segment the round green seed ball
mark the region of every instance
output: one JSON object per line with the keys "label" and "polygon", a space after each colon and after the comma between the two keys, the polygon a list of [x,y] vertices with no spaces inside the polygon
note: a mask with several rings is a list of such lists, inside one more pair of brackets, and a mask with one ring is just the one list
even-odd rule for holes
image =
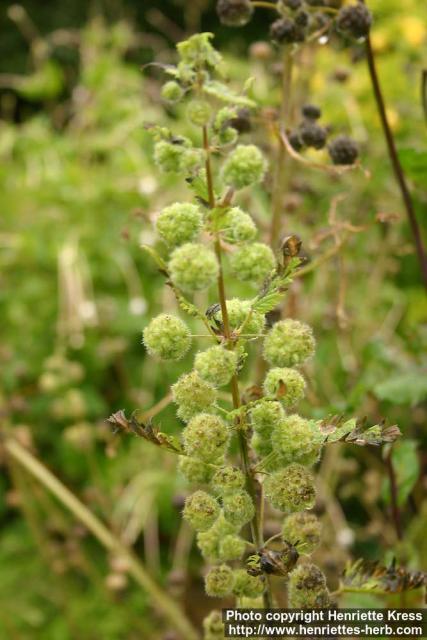
{"label": "round green seed ball", "polygon": [[306,385],[304,378],[299,372],[294,369],[288,368],[272,368],[267,374],[263,386],[265,394],[276,398],[280,400],[286,408],[290,408],[294,406],[304,398]]}
{"label": "round green seed ball", "polygon": [[284,418],[281,422],[277,424],[272,433],[271,439],[272,446],[280,461],[281,465],[287,465],[294,461],[306,466],[311,466],[316,463],[319,457],[323,439],[315,421],[307,420],[296,414],[292,414]]}
{"label": "round green seed ball", "polygon": [[280,402],[263,399],[258,402],[255,405],[250,411],[250,417],[253,429],[258,434],[270,436],[276,425],[282,421],[285,416],[285,413],[282,405]]}
{"label": "round green seed ball", "polygon": [[320,543],[321,531],[321,524],[319,520],[314,514],[303,511],[290,514],[284,521],[282,527],[282,537],[291,544],[296,545],[299,553],[310,555]]}
{"label": "round green seed ball", "polygon": [[209,465],[199,460],[185,456],[180,456],[178,465],[178,469],[186,479],[189,482],[193,484],[208,484],[212,478],[213,470]]}
{"label": "round green seed ball", "polygon": [[143,342],[149,354],[160,358],[164,360],[179,360],[186,354],[191,345],[191,335],[188,327],[180,318],[167,314],[162,314],[152,319],[143,332]]}
{"label": "round green seed ball", "polygon": [[312,330],[307,324],[291,319],[286,319],[276,323],[264,340],[264,356],[267,362],[271,365],[279,367],[292,367],[303,363],[314,355],[315,347],[315,341]]}
{"label": "round green seed ball", "polygon": [[167,82],[162,86],[161,95],[164,100],[168,102],[175,103],[179,101],[183,96],[183,90],[181,86],[175,81],[172,80]]}
{"label": "round green seed ball", "polygon": [[177,416],[185,422],[196,415],[204,411],[207,412],[210,408],[214,409],[214,404],[217,398],[217,393],[214,387],[200,377],[195,370],[187,374],[183,374],[171,388],[173,400],[178,406]]}
{"label": "round green seed ball", "polygon": [[226,452],[229,441],[229,432],[227,427],[223,420],[217,416],[204,413],[200,413],[192,418],[187,425],[183,432],[183,441],[185,450],[188,455],[209,463],[214,463],[220,460]]}
{"label": "round green seed ball", "polygon": [[254,433],[251,439],[251,446],[254,451],[262,458],[267,457],[273,450],[270,435],[262,433],[254,432]]}
{"label": "round green seed ball", "polygon": [[212,477],[212,488],[220,495],[226,495],[243,489],[245,482],[245,478],[243,472],[238,467],[226,466],[217,470]]}
{"label": "round green seed ball", "polygon": [[215,597],[225,597],[231,593],[234,585],[234,574],[231,568],[227,565],[223,564],[223,565],[213,567],[206,576],[205,581],[205,589],[208,596]]}
{"label": "round green seed ball", "polygon": [[253,518],[255,513],[255,508],[252,500],[249,494],[245,491],[240,491],[235,493],[227,494],[223,497],[223,511],[225,519],[232,524],[239,527],[243,526]]}
{"label": "round green seed ball", "polygon": [[262,594],[265,588],[265,583],[261,576],[252,576],[244,569],[238,569],[234,571],[234,581],[233,594],[239,597],[245,597],[254,598]]}
{"label": "round green seed ball", "polygon": [[[251,306],[251,302],[248,300],[242,300],[238,298],[234,298],[226,301],[226,305],[227,309],[230,326],[232,330],[237,330],[243,324],[249,313]],[[253,334],[258,335],[263,332],[265,324],[265,318],[261,313],[254,311],[245,326],[244,330],[244,334]],[[222,313],[220,309],[215,315],[215,318],[222,323]]]}
{"label": "round green seed ball", "polygon": [[204,635],[203,640],[223,640],[224,636],[224,625],[222,621],[222,615],[221,611],[217,610],[212,610],[204,619],[202,624],[203,626]]}
{"label": "round green seed ball", "polygon": [[299,609],[328,608],[330,605],[330,598],[326,583],[325,577],[321,570],[314,564],[308,563],[299,565],[289,575],[288,593],[289,603],[289,607]]}
{"label": "round green seed ball", "polygon": [[199,207],[190,203],[175,203],[162,210],[156,221],[156,227],[159,234],[168,245],[174,247],[193,240],[198,236],[203,224],[203,218]]}
{"label": "round green seed ball", "polygon": [[238,207],[233,207],[227,211],[221,220],[220,229],[224,240],[232,244],[246,242],[253,240],[257,233],[257,228],[251,216]]}
{"label": "round green seed ball", "polygon": [[229,534],[220,539],[219,544],[219,556],[221,560],[225,561],[240,560],[244,553],[246,548],[246,544],[244,540],[240,537],[233,534]]}
{"label": "round green seed ball", "polygon": [[212,114],[212,110],[208,102],[201,100],[193,100],[188,104],[187,111],[187,116],[191,123],[200,126],[204,126],[208,124]]}
{"label": "round green seed ball", "polygon": [[216,386],[222,386],[229,383],[236,370],[238,357],[236,351],[231,351],[221,346],[217,345],[197,354],[195,360],[195,369],[202,379]]}
{"label": "round green seed ball", "polygon": [[310,471],[305,467],[301,465],[293,463],[283,469],[276,471],[267,477],[264,484],[265,490],[265,496],[272,506],[284,512],[290,513],[312,508],[314,505],[316,496],[313,477]]}
{"label": "round green seed ball", "polygon": [[235,189],[240,189],[260,182],[263,180],[267,167],[267,162],[259,148],[254,145],[238,145],[228,157],[222,169],[222,177],[225,184]]}
{"label": "round green seed ball", "polygon": [[181,170],[181,165],[182,157],[185,151],[185,147],[181,145],[177,145],[169,143],[163,140],[159,140],[154,147],[154,161],[161,171],[167,173],[179,173]]}
{"label": "round green seed ball", "polygon": [[206,531],[211,527],[217,518],[220,512],[220,509],[218,503],[214,497],[203,491],[197,491],[186,499],[183,514],[184,519],[197,531]]}
{"label": "round green seed ball", "polygon": [[218,276],[219,269],[217,260],[215,255],[212,251],[201,244],[195,243],[186,243],[173,251],[169,264],[169,269],[172,281],[179,288],[186,292],[193,292],[209,288],[214,282]]}
{"label": "round green seed ball", "polygon": [[230,257],[230,268],[237,279],[244,282],[250,282],[257,285],[267,277],[275,267],[275,258],[271,249],[268,245],[257,242],[240,246]]}

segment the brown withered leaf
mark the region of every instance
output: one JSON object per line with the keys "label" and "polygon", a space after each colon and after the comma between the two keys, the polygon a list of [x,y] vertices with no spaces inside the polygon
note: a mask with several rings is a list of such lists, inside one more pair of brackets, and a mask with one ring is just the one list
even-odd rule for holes
{"label": "brown withered leaf", "polygon": [[178,454],[184,454],[183,448],[176,438],[160,431],[152,425],[151,421],[145,423],[137,419],[138,412],[134,411],[131,415],[130,419],[127,418],[123,410],[119,410],[108,418],[108,422],[115,427],[115,432],[122,431],[129,434],[133,434],[146,440],[153,444]]}
{"label": "brown withered leaf", "polygon": [[387,426],[384,419],[378,424],[368,427],[366,417],[360,420],[353,418],[349,420],[345,420],[343,416],[336,415],[322,420],[318,425],[321,432],[326,436],[325,443],[342,442],[346,442],[362,446],[379,446],[383,444],[394,442],[401,434],[400,430],[397,425]]}
{"label": "brown withered leaf", "polygon": [[377,562],[369,562],[359,559],[345,569],[342,581],[342,585],[349,590],[353,589],[364,590],[368,592],[395,593],[417,589],[427,585],[427,573],[420,571],[411,571],[406,568],[396,566],[395,558],[392,562],[389,567],[381,565]]}

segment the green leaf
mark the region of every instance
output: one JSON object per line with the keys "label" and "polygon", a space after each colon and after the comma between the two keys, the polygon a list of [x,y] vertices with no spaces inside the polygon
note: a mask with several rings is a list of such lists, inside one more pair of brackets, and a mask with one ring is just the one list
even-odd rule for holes
{"label": "green leaf", "polygon": [[210,96],[215,98],[223,102],[252,108],[256,107],[256,103],[248,97],[234,93],[228,86],[221,82],[214,80],[209,80],[203,86],[203,91]]}
{"label": "green leaf", "polygon": [[424,372],[412,372],[394,375],[379,383],[373,389],[375,395],[380,399],[397,404],[414,406],[427,399],[427,377]]}
{"label": "green leaf", "polygon": [[[418,444],[416,440],[406,439],[393,446],[391,458],[395,473],[398,492],[397,501],[399,506],[403,506],[406,502],[419,477],[420,471],[420,464],[417,450]],[[390,501],[390,490],[389,481],[385,480],[382,491],[383,498],[388,504]]]}
{"label": "green leaf", "polygon": [[253,310],[263,314],[266,314],[273,310],[280,302],[282,298],[283,294],[280,292],[272,291],[260,299],[256,299],[252,307]]}

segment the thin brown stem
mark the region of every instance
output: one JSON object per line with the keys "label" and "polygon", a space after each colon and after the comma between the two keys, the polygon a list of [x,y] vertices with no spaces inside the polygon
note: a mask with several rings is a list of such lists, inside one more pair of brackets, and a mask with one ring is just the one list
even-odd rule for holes
{"label": "thin brown stem", "polygon": [[397,480],[392,457],[392,449],[391,447],[385,458],[386,467],[389,479],[390,488],[391,506],[392,515],[394,526],[398,540],[403,540],[403,533],[400,512],[398,504],[398,491]]}
{"label": "thin brown stem", "polygon": [[375,59],[369,35],[366,39],[365,45],[368,67],[374,94],[383,130],[387,145],[389,156],[393,169],[401,194],[414,240],[424,286],[427,288],[427,255],[425,250],[419,225],[416,216],[411,195],[408,188],[404,171],[399,159],[394,138],[389,123],[386,110],[385,103],[376,67]]}

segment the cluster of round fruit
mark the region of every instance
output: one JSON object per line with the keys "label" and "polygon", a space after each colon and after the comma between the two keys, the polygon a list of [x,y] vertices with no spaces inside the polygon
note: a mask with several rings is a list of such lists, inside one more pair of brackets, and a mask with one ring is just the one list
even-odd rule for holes
{"label": "cluster of round fruit", "polygon": [[[328,128],[320,125],[318,122],[321,116],[321,112],[320,108],[312,104],[307,104],[302,107],[302,120],[297,127],[290,132],[288,138],[291,145],[296,151],[300,151],[306,148],[313,148],[318,150],[324,148],[327,142],[328,134]],[[332,139],[327,146],[328,152],[333,164],[338,165],[350,165],[354,164],[358,156],[358,145],[353,139],[345,135],[339,135]]]}

